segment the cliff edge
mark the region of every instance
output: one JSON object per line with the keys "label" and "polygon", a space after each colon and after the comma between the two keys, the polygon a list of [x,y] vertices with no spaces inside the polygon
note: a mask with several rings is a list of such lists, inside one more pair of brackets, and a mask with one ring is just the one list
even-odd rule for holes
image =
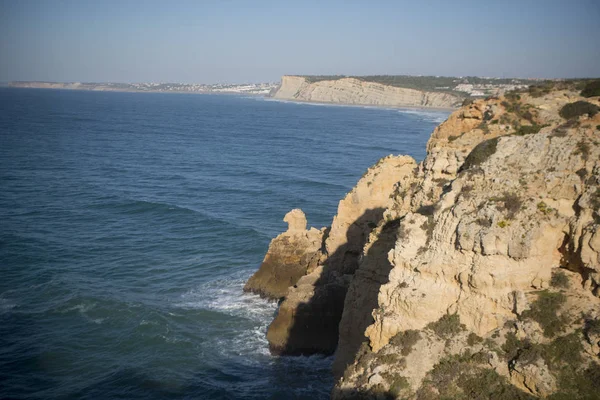
{"label": "cliff edge", "polygon": [[357,185],[341,202],[331,228],[324,235],[318,265],[290,286],[266,335],[274,354],[335,353],[333,371],[337,381],[332,398],[472,399],[600,398],[600,97],[598,92],[580,86],[597,87],[599,83],[569,82],[549,84],[465,105],[434,130],[427,146],[427,156],[420,164],[405,156],[387,156],[370,168]]}
{"label": "cliff edge", "polygon": [[309,82],[305,77],[297,76],[283,76],[281,84],[272,97],[279,99],[299,101],[359,105],[402,107],[456,108],[461,104],[462,98],[453,94],[442,92],[425,91],[385,85],[380,83],[363,81],[355,78],[344,78],[314,82]]}

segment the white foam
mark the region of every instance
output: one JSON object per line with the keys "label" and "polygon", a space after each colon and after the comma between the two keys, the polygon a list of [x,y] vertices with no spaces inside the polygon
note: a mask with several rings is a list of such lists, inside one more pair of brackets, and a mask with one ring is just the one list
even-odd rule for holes
{"label": "white foam", "polygon": [[9,313],[16,305],[7,299],[1,298],[0,296],[0,315],[2,314]]}
{"label": "white foam", "polygon": [[439,111],[429,111],[414,109],[402,109],[397,112],[405,114],[414,115],[424,120],[436,123],[442,123],[448,118],[449,112]]}
{"label": "white foam", "polygon": [[243,292],[243,287],[246,281],[249,277],[249,273],[241,273],[228,279],[224,279],[208,282],[197,287],[182,295],[182,301],[175,305],[182,308],[203,309],[220,312],[234,316],[247,318],[254,321],[263,322],[272,316],[277,306],[275,302],[265,300],[255,295]]}
{"label": "white foam", "polygon": [[272,358],[268,349],[268,342],[266,338],[266,330],[272,319],[277,307],[275,302],[262,299],[257,295],[243,292],[243,287],[251,272],[241,272],[230,278],[211,281],[189,291],[182,296],[181,300],[176,306],[186,308],[210,310],[237,317],[241,317],[249,320],[249,324],[245,324],[245,328],[233,331],[231,335],[210,338],[210,347],[218,350],[222,357],[241,357],[244,363],[253,364],[265,361]]}
{"label": "white foam", "polygon": [[96,304],[95,302],[93,303],[87,303],[78,304],[74,306],[67,308],[64,310],[60,312],[62,313],[66,313],[68,312],[77,310],[79,313],[84,314],[94,308],[95,308]]}

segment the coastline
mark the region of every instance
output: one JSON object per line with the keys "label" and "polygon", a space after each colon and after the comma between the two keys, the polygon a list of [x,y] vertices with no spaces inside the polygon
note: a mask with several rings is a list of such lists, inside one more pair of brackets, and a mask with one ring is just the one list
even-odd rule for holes
{"label": "coastline", "polygon": [[371,108],[376,109],[405,110],[421,110],[447,112],[451,112],[456,110],[461,107],[451,108],[420,106],[411,106],[377,105],[362,103],[347,103],[323,102],[300,100],[295,100],[283,99],[272,97],[266,94],[227,92],[205,91],[154,91],[150,90],[144,91],[138,90],[116,89],[95,89],[58,87],[36,87],[14,86],[8,85],[6,86],[0,86],[0,88],[19,89],[57,90],[72,91],[128,93],[139,93],[144,94],[148,93],[177,94],[205,95],[209,94],[216,95],[250,96],[251,97],[263,98],[267,101],[313,105],[348,107]]}
{"label": "coastline", "polygon": [[345,107],[358,107],[363,108],[386,109],[403,110],[401,109],[412,110],[419,110],[436,111],[451,112],[461,108],[459,107],[454,108],[446,107],[411,106],[407,105],[403,106],[391,105],[377,105],[362,103],[321,102],[314,101],[283,99],[273,97],[263,96],[270,101],[274,101],[292,103],[314,105],[336,106]]}
{"label": "coastline", "polygon": [[171,90],[167,91],[155,90],[140,90],[116,89],[93,89],[83,88],[61,87],[22,86],[5,85],[7,86],[0,86],[0,88],[19,89],[28,89],[51,90],[57,90],[91,92],[106,92],[129,93],[153,93],[176,94],[197,94],[240,95],[258,97],[267,97],[269,94],[257,93],[235,92],[211,91],[181,91]]}

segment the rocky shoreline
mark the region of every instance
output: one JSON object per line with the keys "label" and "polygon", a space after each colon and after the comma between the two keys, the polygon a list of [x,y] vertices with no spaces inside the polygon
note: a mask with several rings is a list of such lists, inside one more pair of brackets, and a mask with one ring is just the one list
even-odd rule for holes
{"label": "rocky shoreline", "polygon": [[580,86],[590,82],[567,82],[473,102],[459,109],[434,130],[427,146],[427,157],[419,163],[407,156],[387,156],[371,167],[341,202],[330,227],[306,230],[306,218],[300,209],[285,215],[290,229],[273,240],[259,270],[247,283],[245,290],[282,302],[266,336],[273,354],[335,354],[333,372],[337,381],[332,398],[401,398],[405,399],[466,398],[599,398],[600,386],[600,98],[597,93],[582,98]]}

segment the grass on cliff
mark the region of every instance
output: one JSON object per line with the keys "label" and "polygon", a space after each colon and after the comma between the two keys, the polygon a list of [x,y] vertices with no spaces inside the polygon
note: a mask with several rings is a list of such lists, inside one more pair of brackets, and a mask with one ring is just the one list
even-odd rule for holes
{"label": "grass on cliff", "polygon": [[495,138],[479,143],[471,152],[466,158],[461,168],[462,170],[470,169],[471,167],[480,165],[496,152],[498,142],[498,138]]}

